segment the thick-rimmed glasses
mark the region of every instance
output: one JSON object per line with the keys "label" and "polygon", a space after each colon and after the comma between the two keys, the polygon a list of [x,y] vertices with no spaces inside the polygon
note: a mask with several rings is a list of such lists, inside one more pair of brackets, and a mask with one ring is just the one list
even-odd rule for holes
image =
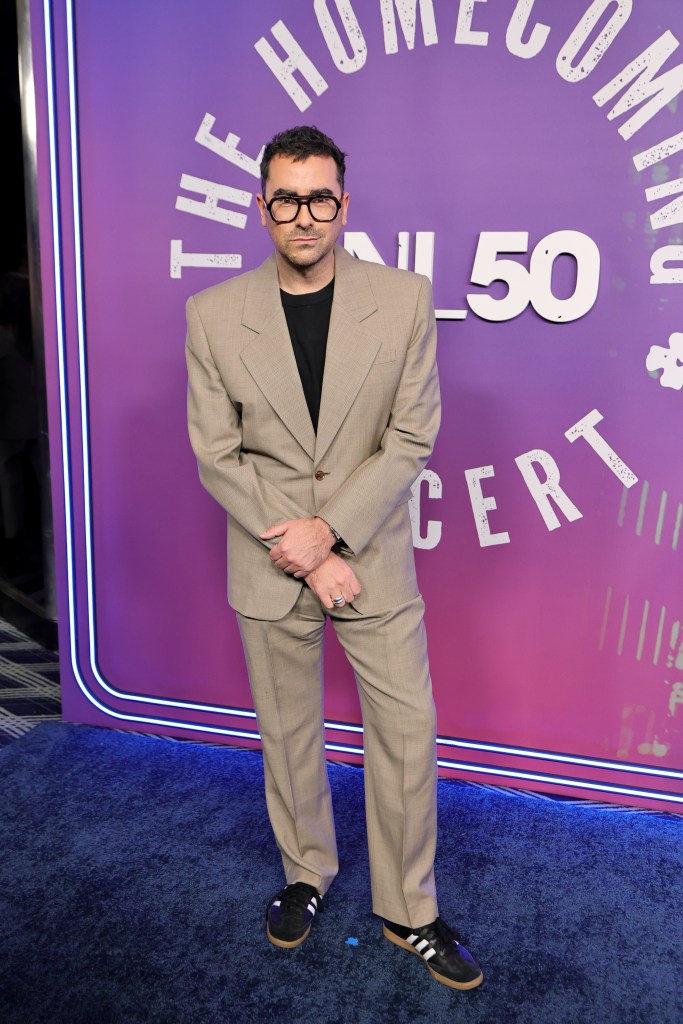
{"label": "thick-rimmed glasses", "polygon": [[335,220],[342,205],[339,199],[332,195],[323,194],[310,196],[277,196],[266,203],[266,208],[275,223],[287,223],[296,220],[302,205],[307,207],[313,220],[320,222],[330,222]]}

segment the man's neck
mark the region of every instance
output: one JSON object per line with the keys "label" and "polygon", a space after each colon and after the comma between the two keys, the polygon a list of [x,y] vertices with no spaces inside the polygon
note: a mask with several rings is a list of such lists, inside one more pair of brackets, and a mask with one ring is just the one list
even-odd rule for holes
{"label": "man's neck", "polygon": [[335,272],[334,252],[331,252],[328,257],[322,262],[309,267],[296,267],[284,260],[280,255],[276,254],[280,289],[290,294],[304,294],[318,291],[326,286],[334,278]]}

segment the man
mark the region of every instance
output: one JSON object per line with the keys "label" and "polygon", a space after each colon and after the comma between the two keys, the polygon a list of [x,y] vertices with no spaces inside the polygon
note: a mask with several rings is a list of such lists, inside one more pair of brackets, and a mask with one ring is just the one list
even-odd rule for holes
{"label": "man", "polygon": [[322,642],[326,618],[330,618],[356,674],[364,722],[366,809],[374,912],[384,919],[383,934],[394,943],[422,956],[435,979],[453,988],[470,989],[482,982],[481,970],[437,913],[433,870],[436,796],[435,721],[421,599],[417,588],[408,505],[411,487],[431,453],[440,418],[435,325],[429,280],[418,275],[356,260],[335,244],[347,217],[349,195],[344,190],[345,157],[332,140],[313,127],[298,127],[276,135],[264,150],[258,206],[275,251],[259,268],[204,291],[188,301],[189,430],[203,484],[228,512],[229,600],[238,617],[263,746],[268,811],[288,883],[267,905],[267,938],[278,947],[294,948],[306,939],[338,867],[324,744],[322,693]]}

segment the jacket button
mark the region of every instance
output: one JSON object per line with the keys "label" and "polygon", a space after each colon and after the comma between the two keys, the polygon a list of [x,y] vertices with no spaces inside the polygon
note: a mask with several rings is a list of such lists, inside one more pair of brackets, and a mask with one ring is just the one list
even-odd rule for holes
{"label": "jacket button", "polygon": [[320,469],[315,472],[315,479],[318,481],[322,481],[327,474],[326,472]]}

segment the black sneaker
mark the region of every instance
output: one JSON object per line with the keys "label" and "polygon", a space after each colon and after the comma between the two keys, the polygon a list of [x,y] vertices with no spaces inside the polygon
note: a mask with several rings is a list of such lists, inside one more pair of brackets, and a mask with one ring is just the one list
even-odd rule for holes
{"label": "black sneaker", "polygon": [[314,886],[300,881],[286,886],[268,902],[266,915],[267,921],[267,936],[270,942],[279,947],[288,948],[298,947],[307,937],[316,912],[323,910],[323,899]]}
{"label": "black sneaker", "polygon": [[437,918],[432,924],[413,929],[386,921],[384,922],[383,933],[385,937],[399,946],[422,956],[431,975],[439,982],[450,987],[463,990],[475,988],[483,981],[483,973],[472,957],[459,941],[460,936],[441,919]]}

